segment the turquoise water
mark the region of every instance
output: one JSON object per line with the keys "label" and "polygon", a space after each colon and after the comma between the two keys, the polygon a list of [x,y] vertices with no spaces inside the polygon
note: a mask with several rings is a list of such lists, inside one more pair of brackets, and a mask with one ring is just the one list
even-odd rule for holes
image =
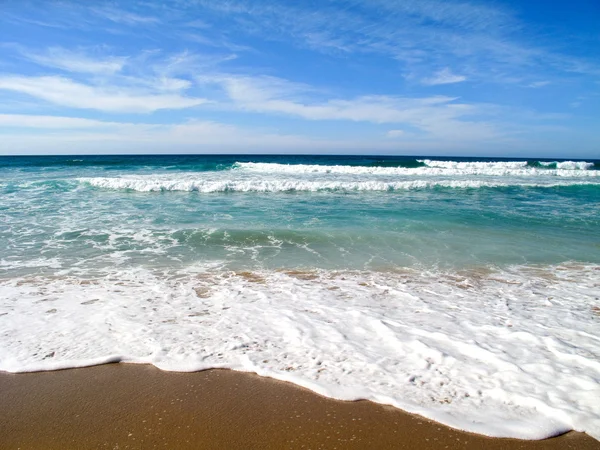
{"label": "turquoise water", "polygon": [[[112,267],[177,268],[199,263],[231,269],[319,268],[384,270],[395,267],[460,268],[522,264],[555,264],[567,261],[600,263],[600,176],[600,162],[591,162],[585,168],[557,170],[557,163],[532,161],[455,159],[456,166],[433,174],[419,171],[438,170],[434,161],[428,166],[419,158],[276,156],[73,156],[65,157],[0,157],[0,240],[5,243],[1,258],[3,276],[19,276],[44,273],[76,274],[97,273]],[[239,165],[248,162],[265,164],[259,171]],[[476,170],[467,165],[476,162],[490,165]],[[332,173],[331,168],[342,167],[347,173]],[[397,183],[412,183],[418,185],[398,188]],[[324,168],[324,172],[313,171],[315,164]]]}
{"label": "turquoise water", "polygon": [[596,161],[557,161],[373,157],[275,156],[66,156],[62,157],[0,157],[0,370],[15,372],[64,369],[118,361],[151,364],[165,370],[188,371],[221,368],[248,371],[295,383],[330,397],[347,400],[367,399],[401,408],[460,429],[495,436],[540,440],[575,428],[600,439],[600,358],[598,284],[600,269],[600,163]]}

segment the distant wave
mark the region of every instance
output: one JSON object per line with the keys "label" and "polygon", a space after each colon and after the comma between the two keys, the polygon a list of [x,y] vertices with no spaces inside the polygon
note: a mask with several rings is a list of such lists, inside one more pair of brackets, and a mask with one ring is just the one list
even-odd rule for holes
{"label": "distant wave", "polygon": [[226,158],[214,159],[202,158],[195,155],[186,156],[182,155],[171,156],[163,155],[142,155],[138,156],[124,155],[95,155],[77,158],[62,156],[22,157],[0,157],[0,168],[30,169],[39,167],[56,169],[67,168],[103,167],[113,169],[128,169],[157,168],[169,170],[179,170],[183,169],[198,171],[214,171],[229,170],[234,163]]}
{"label": "distant wave", "polygon": [[463,162],[449,161],[417,160],[425,165],[418,167],[389,167],[338,165],[294,164],[239,162],[233,166],[238,169],[255,172],[273,173],[308,174],[330,173],[335,174],[360,175],[405,175],[438,176],[443,175],[450,176],[459,175],[522,176],[588,177],[600,177],[600,171],[590,169],[594,167],[594,163],[569,161],[540,163],[539,167],[535,167],[526,161],[504,162]]}
{"label": "distant wave", "polygon": [[458,189],[519,186],[528,187],[549,187],[583,185],[600,185],[599,183],[566,180],[562,180],[552,183],[524,183],[512,180],[494,182],[477,180],[421,180],[399,181],[339,181],[286,179],[274,180],[255,179],[245,180],[210,180],[179,178],[167,179],[160,179],[149,177],[123,177],[119,178],[98,177],[94,178],[78,178],[79,182],[100,188],[146,192],[177,191],[194,191],[206,193],[221,192],[287,192],[302,191],[306,192],[333,191],[349,192],[354,191],[394,191],[435,188],[454,188]]}
{"label": "distant wave", "polygon": [[437,167],[457,169],[484,168],[493,169],[535,167],[540,167],[549,169],[572,170],[588,170],[594,167],[594,163],[582,161],[564,161],[560,162],[554,161],[529,161],[475,162],[440,161],[436,160],[417,160],[429,167]]}

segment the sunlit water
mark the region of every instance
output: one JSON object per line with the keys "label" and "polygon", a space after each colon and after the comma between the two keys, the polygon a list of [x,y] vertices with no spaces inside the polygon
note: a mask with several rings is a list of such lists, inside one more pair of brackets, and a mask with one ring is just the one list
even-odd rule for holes
{"label": "sunlit water", "polygon": [[495,436],[542,438],[574,428],[600,437],[600,218],[600,163],[594,162],[516,161],[420,158],[328,157],[105,156],[101,157],[0,157],[0,369],[12,371],[48,370],[114,361],[148,362],[166,370],[197,370],[213,367],[228,367],[285,379],[338,399],[367,398],[422,414],[459,428]]}

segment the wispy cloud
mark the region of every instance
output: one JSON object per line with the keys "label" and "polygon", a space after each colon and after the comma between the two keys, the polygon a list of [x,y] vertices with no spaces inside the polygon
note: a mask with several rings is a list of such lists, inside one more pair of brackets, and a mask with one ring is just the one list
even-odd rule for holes
{"label": "wispy cloud", "polygon": [[89,119],[73,117],[38,115],[16,114],[0,114],[0,127],[22,128],[45,129],[59,129],[63,130],[74,129],[104,129],[121,128],[131,126],[133,124],[115,122],[111,122]]}
{"label": "wispy cloud", "polygon": [[549,81],[537,81],[529,84],[528,87],[535,88],[540,88],[551,84],[551,82]]}
{"label": "wispy cloud", "polygon": [[[198,54],[187,50],[169,54],[156,50],[142,52],[136,55],[125,56],[110,54],[110,49],[102,46],[72,49],[55,46],[42,50],[27,48],[17,44],[5,44],[3,48],[13,52],[21,59],[26,59],[41,67],[27,70],[33,75],[0,74],[0,90],[21,93],[59,106],[119,113],[151,113],[159,110],[188,108],[210,102],[206,98],[190,95],[189,91],[195,87],[191,80],[192,75],[236,58],[233,54]],[[53,74],[48,74],[48,68],[55,69]]]}
{"label": "wispy cloud", "polygon": [[[175,145],[182,152],[213,152],[234,153],[258,151],[263,152],[280,152],[284,149],[301,152],[312,152],[316,149],[344,151],[358,149],[367,143],[340,139],[318,139],[303,135],[279,133],[262,129],[251,129],[213,121],[191,120],[181,123],[163,125],[122,123],[80,120],[66,117],[17,115],[0,115],[0,129],[22,128],[20,132],[2,130],[3,142],[12,154],[42,153],[59,150],[60,153],[107,153],[127,151],[129,153],[170,152]],[[105,143],[111,144],[108,148]],[[41,129],[41,133],[35,132]]]}
{"label": "wispy cloud", "polygon": [[227,62],[237,59],[237,55],[230,53],[204,54],[191,52],[186,50],[181,52],[170,54],[163,58],[156,61],[152,61],[148,64],[148,68],[153,72],[162,75],[160,76],[196,75],[200,72],[203,72]]}
{"label": "wispy cloud", "polygon": [[406,124],[430,137],[447,137],[461,135],[461,139],[492,137],[499,135],[496,129],[489,123],[465,120],[469,117],[486,115],[486,107],[455,102],[456,98],[441,96],[415,98],[379,95],[362,96],[349,99],[330,99],[320,100],[312,98],[303,90],[303,86],[272,77],[250,77],[222,76],[214,77],[212,81],[220,83],[226,92],[234,107],[245,111],[296,116],[308,120],[339,120],[359,122],[369,122],[378,124],[391,123]]}
{"label": "wispy cloud", "polygon": [[78,2],[71,0],[62,0],[60,1],[36,2],[21,2],[20,6],[8,5],[8,11],[3,11],[3,15],[0,20],[6,20],[10,22],[67,30],[77,30],[96,31],[100,25],[107,31],[106,25],[137,27],[158,25],[162,22],[158,17],[139,14],[128,9],[136,5],[132,2],[125,2],[122,9],[118,7],[119,1],[103,2]]}
{"label": "wispy cloud", "polygon": [[396,130],[391,130],[387,131],[386,136],[386,137],[391,138],[393,139],[402,137],[406,134],[404,130],[400,130],[394,129]]}
{"label": "wispy cloud", "polygon": [[[392,130],[390,136],[377,139],[366,137],[359,138],[329,137],[318,138],[309,135],[284,133],[262,128],[250,128],[212,121],[192,120],[172,124],[126,123],[78,120],[70,117],[38,116],[19,115],[15,116],[0,115],[0,125],[4,154],[37,154],[60,153],[64,154],[105,153],[169,153],[175,148],[182,153],[244,153],[248,152],[273,153],[289,152],[294,153],[363,153],[367,150],[381,154],[387,153],[453,155],[481,155],[481,143],[477,140],[446,139],[441,141],[416,138],[409,133],[402,135]],[[486,147],[497,154],[507,154],[506,149],[513,141],[509,139],[491,140]],[[560,146],[547,146],[548,155],[560,155]],[[534,149],[541,143],[536,141],[524,148]],[[513,154],[522,155],[524,147],[520,146]]]}
{"label": "wispy cloud", "polygon": [[48,21],[42,20],[26,17],[20,15],[8,14],[8,13],[4,15],[3,19],[8,22],[13,23],[26,24],[49,28],[65,28],[65,25],[59,21]]}
{"label": "wispy cloud", "polygon": [[211,30],[210,35],[205,35],[195,32],[180,31],[178,34],[184,41],[202,45],[208,47],[219,48],[223,48],[233,52],[254,52],[255,50],[251,47],[247,45],[233,42],[218,31]]}
{"label": "wispy cloud", "polygon": [[[207,46],[226,48],[234,52],[249,50],[247,36],[280,41],[328,54],[337,53],[343,56],[352,53],[383,55],[401,62],[405,72],[431,73],[432,67],[452,67],[470,79],[504,82],[517,72],[522,72],[524,80],[532,70],[546,72],[553,70],[584,74],[600,74],[600,65],[592,58],[576,57],[561,53],[562,42],[557,42],[555,51],[547,40],[541,45],[535,45],[532,31],[520,19],[517,11],[499,3],[484,3],[474,0],[455,1],[435,0],[331,0],[319,3],[318,7],[308,5],[304,2],[287,2],[272,0],[173,0],[158,3],[146,2],[113,2],[90,6],[69,2],[55,3],[66,18],[52,17],[63,26],[68,22],[74,27],[97,29],[112,23],[119,32],[136,33],[138,29],[157,33],[170,41],[175,36]],[[22,20],[41,20],[45,17],[30,17]]]}
{"label": "wispy cloud", "polygon": [[[282,0],[168,0],[161,2],[115,0],[92,4],[64,0],[12,8],[0,18],[0,26],[12,27],[18,43],[0,44],[0,126],[11,130],[45,130],[56,139],[91,142],[94,138],[128,142],[144,142],[174,138],[185,145],[201,139],[216,147],[225,142],[240,150],[239,141],[259,143],[261,138],[290,147],[322,143],[324,149],[354,143],[333,138],[334,133],[371,137],[383,149],[433,149],[453,145],[457,147],[492,142],[503,142],[517,135],[546,139],[530,130],[542,130],[551,113],[564,110],[568,101],[597,88],[593,74],[600,74],[600,65],[581,50],[568,55],[569,43],[554,52],[551,40],[535,39],[536,29],[520,22],[519,14],[497,2],[424,0],[325,0],[317,5],[307,2],[286,2]],[[103,120],[108,114],[149,113],[171,110],[144,120],[172,125],[124,124]],[[526,88],[544,88],[548,96],[530,95],[526,104],[532,111],[543,108],[544,116],[518,116],[525,103],[512,100]],[[485,104],[481,99],[499,98],[489,95],[489,83],[512,84],[499,101],[505,106]],[[559,82],[566,91],[560,107],[550,93],[557,91]],[[282,132],[297,129],[314,135],[301,137]],[[248,123],[270,128],[255,132],[241,125]],[[588,101],[572,115],[587,113]],[[218,118],[230,125],[199,119]],[[32,112],[32,116],[20,117],[13,112]],[[77,118],[77,110],[86,110],[85,118]],[[576,119],[562,117],[563,125]],[[330,136],[322,142],[313,136]],[[39,115],[50,111],[58,116]],[[371,147],[365,137],[362,146]]]}
{"label": "wispy cloud", "polygon": [[423,72],[433,65],[458,67],[464,73],[469,67],[472,75],[485,81],[507,79],[500,76],[489,78],[489,72],[511,74],[516,71],[531,72],[534,66],[538,71],[559,70],[583,73],[597,73],[599,69],[597,62],[568,56],[551,50],[548,41],[543,47],[532,44],[531,34],[513,11],[496,3],[484,4],[475,1],[407,0],[390,2],[386,0],[346,0],[323,2],[316,8],[309,8],[299,3],[288,3],[265,0],[232,0],[225,2],[215,2],[208,0],[187,1],[189,9],[199,8],[233,21],[240,32],[268,39],[285,41],[326,53],[373,53],[387,56],[402,62],[410,72]]}
{"label": "wispy cloud", "polygon": [[[270,153],[292,152],[313,154],[317,151],[329,153],[363,153],[367,148],[380,154],[398,152],[400,148],[405,154],[417,154],[434,150],[438,154],[446,153],[455,154],[457,150],[468,151],[471,146],[462,142],[448,141],[441,144],[435,142],[410,139],[401,141],[388,139],[374,140],[370,138],[320,138],[299,134],[288,134],[265,129],[249,128],[211,121],[194,120],[168,125],[139,124],[93,121],[89,123],[74,121],[70,118],[45,116],[15,117],[4,118],[0,115],[0,130],[3,126],[8,130],[1,130],[4,147],[12,154],[81,153],[168,153],[176,146],[178,152],[237,153],[255,152]],[[21,130],[12,130],[15,121],[22,123]],[[44,127],[53,129],[44,133]]]}
{"label": "wispy cloud", "polygon": [[105,6],[103,7],[93,7],[89,9],[96,15],[109,20],[113,22],[128,25],[143,25],[159,23],[160,19],[156,17],[139,15],[132,12],[114,7]]}
{"label": "wispy cloud", "polygon": [[178,94],[161,94],[146,92],[131,88],[94,86],[76,82],[68,78],[53,76],[30,77],[20,76],[0,76],[0,89],[22,93],[62,106],[83,109],[91,109],[110,112],[121,112],[148,113],[163,109],[177,109],[193,107],[207,102],[207,99],[186,97]]}
{"label": "wispy cloud", "polygon": [[80,50],[70,50],[60,47],[49,47],[45,52],[31,52],[21,48],[21,54],[26,58],[38,64],[71,72],[87,73],[94,74],[112,74],[121,71],[128,58],[115,56],[101,57],[92,57]]}
{"label": "wispy cloud", "polygon": [[438,85],[459,83],[467,80],[466,76],[454,74],[449,68],[445,68],[435,73],[433,77],[423,79],[422,83],[426,85]]}

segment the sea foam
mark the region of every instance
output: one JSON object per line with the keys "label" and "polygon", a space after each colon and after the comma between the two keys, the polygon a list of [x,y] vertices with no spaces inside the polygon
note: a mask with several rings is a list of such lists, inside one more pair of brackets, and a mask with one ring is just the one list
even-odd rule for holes
{"label": "sea foam", "polygon": [[78,178],[81,183],[100,188],[129,190],[143,192],[178,191],[193,191],[205,193],[232,192],[299,192],[340,191],[344,192],[359,191],[395,191],[437,188],[472,189],[488,187],[507,187],[511,186],[532,187],[553,187],[583,185],[600,185],[600,181],[590,181],[578,179],[564,180],[553,180],[533,182],[532,180],[501,180],[489,181],[473,179],[456,180],[420,179],[401,181],[384,181],[380,180],[350,181],[298,179],[293,178],[271,179],[255,178],[247,179],[208,179],[194,175],[183,176],[179,174],[173,177],[143,176],[104,177]]}
{"label": "sea foam", "polygon": [[[15,372],[59,369],[111,362],[147,363],[170,371],[232,368],[289,381],[331,397],[350,400],[364,398],[415,412],[458,428],[489,435],[539,439],[573,429],[600,438],[600,360],[597,233],[599,221],[600,170],[586,162],[455,161],[341,157],[252,157],[253,163],[237,162],[245,157],[81,157],[85,162],[55,162],[34,158],[2,166],[0,241],[7,243],[0,257],[0,369]],[[273,195],[282,192],[320,192],[316,195]],[[192,191],[214,195],[180,195],[171,191]]]}
{"label": "sea foam", "polygon": [[529,167],[526,162],[463,162],[422,160],[427,166],[413,168],[334,165],[239,162],[234,164],[231,170],[215,173],[199,172],[179,172],[171,174],[127,175],[111,177],[81,177],[76,180],[81,183],[100,188],[145,192],[168,191],[195,191],[205,193],[232,192],[303,192],[336,191],[346,192],[357,191],[396,191],[437,188],[470,189],[514,186],[529,187],[553,187],[592,184],[600,185],[600,171],[587,169],[592,163],[564,162],[562,168],[551,168]]}
{"label": "sea foam", "polygon": [[269,173],[307,174],[386,175],[409,176],[453,176],[476,175],[500,176],[541,177],[600,177],[600,171],[588,170],[594,164],[586,162],[574,162],[552,163],[556,165],[556,169],[535,167],[529,167],[527,162],[469,162],[418,160],[426,166],[409,168],[403,167],[383,167],[340,165],[294,164],[268,163],[238,162],[235,167],[247,171]]}
{"label": "sea foam", "polygon": [[501,270],[485,269],[436,273],[405,269],[386,272],[355,271],[291,270],[240,272],[213,270],[197,266],[175,273],[152,273],[142,269],[118,270],[97,278],[41,277],[1,280],[0,285],[0,370],[15,372],[61,369],[116,361],[153,364],[163,370],[186,371],[221,368],[249,371],[301,385],[326,396],[347,400],[364,398],[414,412],[457,428],[493,436],[540,439],[575,429],[600,439],[600,340],[597,335],[599,323],[597,304],[599,266],[569,264],[556,266],[521,266]]}

